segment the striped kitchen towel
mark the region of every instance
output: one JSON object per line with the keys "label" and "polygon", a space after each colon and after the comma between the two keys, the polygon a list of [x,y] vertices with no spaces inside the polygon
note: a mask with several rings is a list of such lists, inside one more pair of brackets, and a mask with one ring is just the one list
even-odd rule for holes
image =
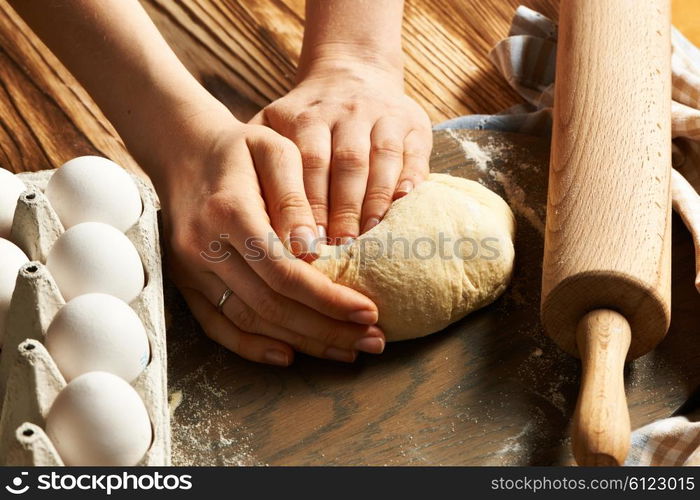
{"label": "striped kitchen towel", "polygon": [[[490,58],[513,89],[527,101],[494,115],[470,115],[453,119],[437,125],[434,129],[472,129],[505,131],[547,136],[551,133],[551,109],[553,105],[557,34],[556,23],[539,13],[522,6],[516,10],[508,36],[496,45],[490,54]],[[672,32],[672,105],[673,163],[672,186],[673,209],[679,213],[693,237],[696,254],[696,286],[700,292],[700,177],[700,51],[674,28]],[[683,416],[675,416],[648,424],[634,432],[627,465],[700,465],[700,409]]]}

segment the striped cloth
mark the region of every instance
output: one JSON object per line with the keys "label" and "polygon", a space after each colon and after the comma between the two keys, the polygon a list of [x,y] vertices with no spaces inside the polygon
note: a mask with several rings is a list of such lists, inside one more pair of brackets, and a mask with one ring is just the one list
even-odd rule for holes
{"label": "striped cloth", "polygon": [[[495,115],[469,115],[441,123],[434,129],[471,129],[515,132],[546,136],[551,134],[551,109],[553,104],[557,35],[557,26],[553,21],[539,13],[522,6],[517,9],[507,38],[498,43],[490,53],[490,58],[508,82],[526,101]],[[674,28],[672,32],[672,106],[673,162],[672,188],[673,208],[679,213],[695,241],[697,274],[696,285],[700,291],[700,178],[700,51]],[[695,410],[688,415],[676,416],[651,423],[633,432],[630,452],[626,465],[700,465],[700,410]]]}

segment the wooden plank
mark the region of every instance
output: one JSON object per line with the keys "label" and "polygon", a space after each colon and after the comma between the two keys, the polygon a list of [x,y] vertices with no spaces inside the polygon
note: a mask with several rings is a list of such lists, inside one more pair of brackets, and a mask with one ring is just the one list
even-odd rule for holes
{"label": "wooden plank", "polygon": [[[200,81],[241,119],[247,120],[263,106],[291,89],[303,31],[303,0],[141,0],[179,56]],[[5,167],[16,171],[35,170],[54,167],[73,156],[91,153],[104,154],[137,173],[140,169],[129,156],[117,135],[84,91],[8,6],[5,0],[0,1],[0,45],[2,93],[0,139],[0,160]],[[486,57],[495,42],[506,34],[514,8],[521,3],[556,18],[557,0],[454,0],[447,2],[406,0],[403,41],[406,54],[406,90],[426,109],[433,123],[468,113],[493,113],[519,101]],[[693,0],[674,0],[677,22],[692,35],[694,14],[700,9]]]}
{"label": "wooden plank", "polygon": [[[240,119],[247,120],[263,106],[282,95],[292,87],[303,34],[303,0],[143,0],[143,4],[183,62],[211,93],[224,102]],[[44,45],[35,37],[4,0],[0,0],[0,41],[2,64],[0,71],[3,98],[0,137],[0,162],[14,172],[56,167],[71,157],[82,154],[104,154],[135,172],[141,171],[125,150],[119,137],[89,97]],[[510,17],[519,0],[496,1],[460,0],[449,2],[430,2],[423,0],[407,0],[404,28],[404,45],[406,52],[406,91],[423,105],[434,122],[469,113],[495,112],[519,100],[500,77],[485,56],[492,45],[506,33]],[[556,0],[535,0],[524,3],[551,14],[555,12]]]}
{"label": "wooden plank", "polygon": [[55,167],[76,156],[87,154],[101,154],[107,156],[133,171],[139,171],[114,130],[84,90],[7,4],[0,0],[0,103],[0,166],[16,172],[40,170]]}

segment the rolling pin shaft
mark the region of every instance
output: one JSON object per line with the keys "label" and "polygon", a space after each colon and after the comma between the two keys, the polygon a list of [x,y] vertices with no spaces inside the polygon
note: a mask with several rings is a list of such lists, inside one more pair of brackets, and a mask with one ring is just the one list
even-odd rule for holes
{"label": "rolling pin shaft", "polygon": [[542,287],[542,321],[548,335],[564,350],[583,359],[583,383],[574,425],[575,454],[580,464],[623,463],[629,441],[629,418],[624,399],[623,362],[649,352],[665,336],[670,320],[670,174],[671,156],[670,107],[670,8],[668,0],[561,0],[550,169]]}

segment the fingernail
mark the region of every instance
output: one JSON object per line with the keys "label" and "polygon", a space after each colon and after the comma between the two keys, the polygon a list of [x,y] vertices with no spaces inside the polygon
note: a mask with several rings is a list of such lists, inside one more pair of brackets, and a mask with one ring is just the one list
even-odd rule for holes
{"label": "fingernail", "polygon": [[324,356],[330,359],[343,362],[352,362],[355,360],[356,356],[355,352],[348,350],[338,348],[334,347],[329,347],[324,351]]}
{"label": "fingernail", "polygon": [[360,351],[372,354],[380,354],[383,352],[385,345],[385,341],[380,337],[365,337],[356,341],[353,347],[357,350]]}
{"label": "fingernail", "polygon": [[341,237],[340,240],[341,245],[346,246],[344,245],[349,245],[356,239],[352,237]]}
{"label": "fingernail", "polygon": [[403,180],[399,185],[396,191],[396,198],[399,198],[404,196],[411,192],[413,190],[414,186],[413,182],[409,180]]}
{"label": "fingernail", "polygon": [[378,326],[374,325],[373,325],[368,328],[366,332],[367,336],[372,337],[384,337],[384,333]]}
{"label": "fingernail", "polygon": [[327,234],[325,226],[319,225],[317,225],[317,229],[319,237],[319,241],[324,244],[327,244]]}
{"label": "fingernail", "polygon": [[289,366],[289,359],[287,353],[277,350],[272,349],[266,351],[264,355],[264,360],[268,363],[280,366]]}
{"label": "fingernail", "polygon": [[352,322],[364,325],[374,325],[378,320],[378,314],[376,311],[364,310],[356,311],[349,314],[348,318]]}
{"label": "fingernail", "polygon": [[316,245],[316,236],[312,230],[312,229],[306,226],[299,226],[292,231],[290,235],[290,243],[292,251],[296,256],[307,254],[317,254]]}
{"label": "fingernail", "polygon": [[368,219],[363,229],[363,233],[364,233],[370,230],[379,224],[380,220],[379,218],[373,217],[369,219]]}

